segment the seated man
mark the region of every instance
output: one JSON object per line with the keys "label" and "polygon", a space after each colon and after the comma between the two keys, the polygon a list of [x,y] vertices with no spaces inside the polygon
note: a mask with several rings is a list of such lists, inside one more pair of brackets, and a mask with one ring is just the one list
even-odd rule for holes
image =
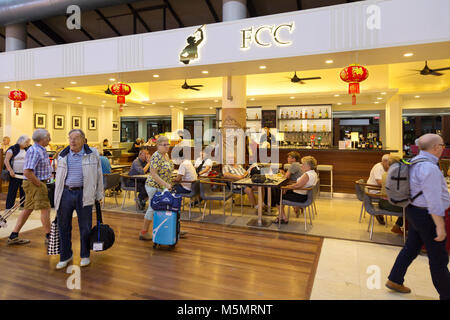
{"label": "seated man", "polygon": [[[249,172],[245,170],[242,166],[243,165],[238,165],[236,159],[234,159],[234,164],[227,164],[223,166],[223,174],[224,178],[233,180],[234,181],[240,180],[248,176]],[[253,191],[254,190],[250,187],[246,186],[244,190],[244,191],[247,195],[251,204],[251,205],[255,207],[255,209],[258,209]],[[233,189],[238,189],[242,188],[241,186],[237,186],[233,185]]]}
{"label": "seated man", "polygon": [[111,172],[111,165],[109,159],[105,156],[100,156],[101,163],[102,169],[102,173],[105,174],[110,174]]}
{"label": "seated man", "polygon": [[200,156],[196,159],[195,163],[195,167],[196,171],[199,176],[208,176],[209,172],[210,172],[213,165],[212,160],[208,158],[205,158],[205,152],[203,151],[201,151]]}
{"label": "seated man", "polygon": [[[147,149],[141,149],[138,156],[133,162],[131,168],[128,174],[129,176],[138,175],[143,175],[148,173],[150,165],[150,155]],[[145,204],[148,197],[147,193],[145,189],[145,181],[138,181],[137,184],[138,197],[137,202],[139,211],[145,209]],[[135,182],[131,178],[128,183],[128,187],[133,187]]]}
{"label": "seated man", "polygon": [[173,181],[177,183],[173,186],[176,193],[190,193],[191,189],[192,183],[188,182],[181,182],[184,181],[196,181],[198,177],[195,169],[190,159],[185,159],[183,156],[183,151],[180,152],[181,161],[182,161],[178,169],[177,177]]}
{"label": "seated man", "polygon": [[[389,169],[389,156],[390,155],[386,154],[382,156],[382,161],[374,165],[370,172],[370,176],[368,180],[367,179],[367,184],[373,185],[381,187],[382,183],[382,177],[385,172]],[[384,225],[385,224],[384,219],[382,215],[377,215],[376,218],[378,222],[382,225]],[[368,191],[373,193],[375,191]]]}

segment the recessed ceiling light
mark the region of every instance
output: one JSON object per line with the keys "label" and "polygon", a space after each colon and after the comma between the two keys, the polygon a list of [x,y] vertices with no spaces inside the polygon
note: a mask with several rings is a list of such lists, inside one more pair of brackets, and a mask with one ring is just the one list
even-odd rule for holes
{"label": "recessed ceiling light", "polygon": [[149,99],[147,98],[145,99],[143,99],[142,102],[149,102]]}
{"label": "recessed ceiling light", "polygon": [[4,86],[5,89],[10,89],[10,86]]}
{"label": "recessed ceiling light", "polygon": [[155,78],[159,78],[159,75],[158,74],[154,74],[153,77]]}
{"label": "recessed ceiling light", "polygon": [[206,70],[201,71],[202,74],[206,74],[210,73]]}
{"label": "recessed ceiling light", "polygon": [[410,57],[414,55],[413,53],[406,53],[402,56],[406,57]]}
{"label": "recessed ceiling light", "polygon": [[213,109],[213,107],[209,107],[209,109]]}
{"label": "recessed ceiling light", "polygon": [[49,95],[51,93],[49,92],[44,92],[45,95]]}
{"label": "recessed ceiling light", "polygon": [[260,68],[258,69],[263,69],[261,70],[268,68],[266,66],[262,65],[258,67]]}
{"label": "recessed ceiling light", "polygon": [[171,105],[170,104],[170,108],[173,108],[175,106]]}
{"label": "recessed ceiling light", "polygon": [[213,101],[217,103],[219,101],[217,99]]}
{"label": "recessed ceiling light", "polygon": [[141,107],[143,109],[146,107]]}
{"label": "recessed ceiling light", "polygon": [[53,101],[54,101],[57,99],[55,98],[50,99]]}
{"label": "recessed ceiling light", "polygon": [[81,97],[76,97],[77,99],[81,99]]}
{"label": "recessed ceiling light", "polygon": [[415,98],[420,98],[420,96],[418,95],[416,95]]}
{"label": "recessed ceiling light", "polygon": [[254,101],[256,99],[254,98],[250,98],[251,101]]}
{"label": "recessed ceiling light", "polygon": [[325,63],[330,64],[334,62],[333,60],[326,60]]}
{"label": "recessed ceiling light", "polygon": [[79,103],[78,101],[78,104],[82,104],[81,100]]}
{"label": "recessed ceiling light", "polygon": [[188,108],[183,109],[186,110],[188,110]]}
{"label": "recessed ceiling light", "polygon": [[386,92],[381,92],[381,95],[386,95]]}
{"label": "recessed ceiling light", "polygon": [[77,84],[77,82],[75,81],[71,81],[70,84]]}
{"label": "recessed ceiling light", "polygon": [[376,101],[373,103],[377,104],[380,102]]}
{"label": "recessed ceiling light", "polygon": [[338,102],[340,103],[337,103],[337,105],[341,105],[343,103]]}
{"label": "recessed ceiling light", "polygon": [[117,80],[114,78],[110,78],[109,81],[113,81],[112,82]]}
{"label": "recessed ceiling light", "polygon": [[336,97],[337,97],[341,96],[338,94],[333,95]]}
{"label": "recessed ceiling light", "polygon": [[292,99],[296,99],[295,98],[294,96],[292,96],[288,98]]}
{"label": "recessed ceiling light", "polygon": [[378,100],[382,100],[384,98],[378,97],[377,98]]}
{"label": "recessed ceiling light", "polygon": [[102,103],[106,103],[108,101],[102,101]]}
{"label": "recessed ceiling light", "polygon": [[104,107],[104,105],[101,105],[101,107]]}
{"label": "recessed ceiling light", "polygon": [[39,84],[35,84],[35,86],[39,87],[43,85],[41,84],[37,83]]}
{"label": "recessed ceiling light", "polygon": [[157,103],[156,102],[152,102],[153,105]]}
{"label": "recessed ceiling light", "polygon": [[181,104],[184,104],[186,102],[182,101],[181,100]]}

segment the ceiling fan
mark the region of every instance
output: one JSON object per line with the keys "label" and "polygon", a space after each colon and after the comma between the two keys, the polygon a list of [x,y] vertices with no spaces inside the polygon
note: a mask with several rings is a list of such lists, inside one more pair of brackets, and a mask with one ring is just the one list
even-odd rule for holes
{"label": "ceiling fan", "polygon": [[201,90],[196,87],[203,87],[203,85],[188,85],[186,79],[184,83],[181,87],[183,89],[187,89],[185,90],[189,89],[199,91]]}
{"label": "ceiling fan", "polygon": [[296,74],[296,72],[294,72],[294,76],[291,78],[289,78],[293,84],[294,83],[304,84],[303,80],[312,80],[321,79],[321,77],[313,77],[303,78],[299,78]]}
{"label": "ceiling fan", "polygon": [[427,64],[427,61],[425,61],[425,65],[423,69],[421,70],[419,70],[415,69],[410,71],[415,71],[420,73],[420,75],[428,75],[441,76],[444,74],[437,71],[439,71],[450,70],[450,67],[441,68],[433,69],[429,68]]}

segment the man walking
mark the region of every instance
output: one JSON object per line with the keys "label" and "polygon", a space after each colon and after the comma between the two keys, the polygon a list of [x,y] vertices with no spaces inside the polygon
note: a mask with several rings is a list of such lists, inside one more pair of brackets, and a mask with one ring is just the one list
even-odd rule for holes
{"label": "man walking", "polygon": [[442,300],[450,300],[450,276],[448,268],[449,258],[446,246],[445,211],[450,205],[450,198],[445,180],[439,168],[438,161],[445,147],[443,140],[438,134],[425,134],[419,138],[418,144],[421,152],[414,159],[423,158],[427,160],[413,165],[410,170],[410,188],[412,197],[418,195],[406,209],[406,218],[409,223],[408,239],[400,252],[390,273],[386,286],[391,289],[401,293],[408,293],[412,291],[403,285],[405,275],[409,266],[420,252],[423,244],[427,251],[432,281]]}
{"label": "man walking", "polygon": [[91,148],[84,142],[86,141],[84,132],[79,129],[74,129],[69,132],[69,146],[64,149],[60,154],[58,158],[58,164],[56,172],[55,191],[55,209],[57,213],[61,244],[60,261],[55,268],[60,269],[65,268],[73,258],[71,236],[73,211],[76,209],[80,234],[80,251],[81,261],[80,266],[83,267],[90,264],[90,257],[89,234],[92,227],[92,209],[96,199],[99,201],[103,199],[103,177],[99,153],[95,148]]}
{"label": "man walking", "polygon": [[30,215],[35,210],[41,210],[41,221],[46,235],[45,242],[47,245],[50,232],[50,210],[51,206],[48,196],[48,192],[46,184],[52,175],[52,169],[46,148],[51,140],[49,132],[44,129],[38,129],[33,132],[32,138],[34,142],[33,146],[29,148],[26,154],[24,166],[23,170],[25,179],[23,183],[23,189],[25,193],[25,199],[24,208],[17,221],[16,225],[8,239],[8,244],[25,244],[30,242],[30,240],[18,238],[18,234]]}

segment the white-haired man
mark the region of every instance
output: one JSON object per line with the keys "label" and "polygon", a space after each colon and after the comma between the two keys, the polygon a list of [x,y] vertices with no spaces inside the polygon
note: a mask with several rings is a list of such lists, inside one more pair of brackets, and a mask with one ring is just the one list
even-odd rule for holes
{"label": "white-haired man", "polygon": [[45,148],[51,140],[49,131],[43,129],[38,129],[33,132],[32,138],[34,142],[33,146],[28,149],[25,156],[25,161],[23,169],[25,179],[23,183],[23,189],[25,193],[25,201],[24,206],[25,210],[20,214],[15,227],[8,239],[8,244],[23,244],[31,242],[26,239],[19,239],[18,234],[30,215],[35,210],[41,210],[41,221],[46,235],[45,242],[47,245],[50,232],[50,211],[51,205],[48,196],[47,183],[52,175],[52,168],[50,162],[49,157]]}
{"label": "white-haired man", "polygon": [[[389,169],[389,156],[390,155],[386,154],[382,156],[382,161],[374,165],[371,170],[370,173],[369,179],[367,180],[367,184],[380,186],[381,188],[382,182],[382,177],[385,172]],[[378,222],[382,225],[386,224],[382,215],[377,215],[376,218]]]}

